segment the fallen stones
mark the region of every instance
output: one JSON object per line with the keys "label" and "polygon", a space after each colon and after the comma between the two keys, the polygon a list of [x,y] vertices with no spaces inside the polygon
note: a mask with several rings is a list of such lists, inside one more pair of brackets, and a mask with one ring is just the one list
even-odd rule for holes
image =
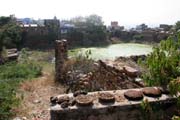
{"label": "fallen stones", "polygon": [[136,69],[129,66],[124,66],[123,68],[124,72],[128,75],[126,76],[133,77],[137,77],[138,76],[140,72]]}
{"label": "fallen stones", "polygon": [[166,87],[159,87],[159,91],[160,90],[162,94],[169,94],[170,92],[168,88]]}
{"label": "fallen stones", "polygon": [[159,88],[153,87],[147,87],[142,89],[144,95],[148,96],[149,97],[160,97],[161,96],[161,92]]}
{"label": "fallen stones", "polygon": [[128,100],[142,100],[143,98],[143,93],[141,91],[133,90],[129,90],[125,92],[124,95]]}
{"label": "fallen stones", "polygon": [[99,97],[98,97],[100,102],[107,103],[116,101],[115,100],[115,96],[113,94],[106,92],[102,92],[104,93],[99,93]]}
{"label": "fallen stones", "polygon": [[63,108],[67,108],[69,105],[70,104],[66,101],[65,100],[62,104],[61,102],[61,107]]}
{"label": "fallen stones", "polygon": [[60,104],[64,102],[69,102],[70,100],[69,96],[60,96],[62,97],[58,97],[56,102],[59,104]]}
{"label": "fallen stones", "polygon": [[71,99],[69,102],[70,107],[71,106],[74,106],[76,104],[76,100],[75,99]]}
{"label": "fallen stones", "polygon": [[79,95],[87,95],[87,92],[83,90],[78,90],[80,91],[75,91],[73,94],[74,97],[77,97]]}
{"label": "fallen stones", "polygon": [[50,101],[52,104],[56,104],[57,98],[58,97],[53,97],[55,96],[51,97],[50,96]]}
{"label": "fallen stones", "polygon": [[91,96],[85,95],[80,95],[76,97],[76,101],[77,105],[82,106],[91,106],[93,103],[93,98]]}

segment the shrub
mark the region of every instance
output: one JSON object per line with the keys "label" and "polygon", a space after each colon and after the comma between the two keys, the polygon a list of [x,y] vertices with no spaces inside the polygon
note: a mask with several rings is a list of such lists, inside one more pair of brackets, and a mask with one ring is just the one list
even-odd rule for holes
{"label": "shrub", "polygon": [[142,40],[144,36],[142,35],[135,35],[134,34],[133,39],[138,40]]}
{"label": "shrub", "polygon": [[65,83],[69,85],[71,90],[71,91],[75,91],[79,89],[80,89],[79,84],[80,76],[83,75],[87,74],[93,71],[94,69],[94,60],[91,59],[91,52],[92,51],[88,50],[84,53],[81,53],[75,56],[74,56],[65,62],[63,69],[63,78],[65,81]]}
{"label": "shrub", "polygon": [[169,37],[167,40],[161,41],[159,46],[154,48],[152,53],[149,56],[148,55],[144,65],[147,69],[147,71],[143,76],[144,79],[146,84],[150,86],[154,85],[167,86],[169,83],[180,75],[180,62],[179,64],[180,58],[180,50],[179,52],[180,44],[180,37]]}
{"label": "shrub", "polygon": [[23,81],[23,80],[32,78],[36,77],[41,74],[41,69],[43,69],[39,65],[32,62],[26,63],[22,63],[12,62],[0,66],[0,107],[1,105],[0,112],[0,120],[5,120],[10,118],[10,117],[13,113],[11,112],[12,108],[18,105],[20,101],[17,97],[16,99],[16,92],[19,82]]}

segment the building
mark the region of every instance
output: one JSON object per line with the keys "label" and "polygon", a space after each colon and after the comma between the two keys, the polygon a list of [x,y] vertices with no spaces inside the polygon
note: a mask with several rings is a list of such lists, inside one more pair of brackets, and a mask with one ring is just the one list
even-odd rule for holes
{"label": "building", "polygon": [[144,24],[138,25],[136,27],[136,31],[142,32],[143,31],[149,28],[148,27],[147,25],[143,23]]}
{"label": "building", "polygon": [[160,24],[159,28],[163,30],[164,31],[169,31],[172,27],[172,25],[162,24]]}
{"label": "building", "polygon": [[119,31],[124,30],[124,26],[119,26],[117,21],[112,21],[111,24],[110,28],[109,26],[110,31],[117,30],[121,30]]}
{"label": "building", "polygon": [[69,32],[67,31],[70,31],[74,29],[75,27],[76,26],[68,21],[61,21],[60,24],[61,24],[60,31],[61,29],[61,34],[65,34]]}
{"label": "building", "polygon": [[111,23],[111,27],[115,27],[114,28],[119,26],[117,21],[112,21]]}

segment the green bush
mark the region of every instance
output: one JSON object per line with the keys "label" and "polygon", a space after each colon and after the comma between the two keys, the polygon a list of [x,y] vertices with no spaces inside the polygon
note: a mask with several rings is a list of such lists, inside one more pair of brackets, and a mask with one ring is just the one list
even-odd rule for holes
{"label": "green bush", "polygon": [[154,48],[152,53],[149,56],[148,55],[144,65],[147,69],[147,71],[143,76],[144,79],[147,85],[152,86],[152,85],[163,86],[167,86],[172,80],[177,78],[180,74],[180,50],[179,52],[180,44],[180,35],[176,36],[170,37],[166,40],[164,41],[161,41],[159,46]]}
{"label": "green bush", "polygon": [[133,39],[138,40],[142,40],[144,36],[142,35],[135,35],[134,34]]}
{"label": "green bush", "polygon": [[26,63],[22,63],[12,62],[0,66],[0,120],[3,120],[10,119],[10,116],[14,114],[11,112],[12,108],[18,105],[20,101],[17,97],[16,99],[16,91],[19,83],[24,80],[26,79],[30,79],[36,77],[41,74],[41,69],[43,69],[39,65],[32,62]]}
{"label": "green bush", "polygon": [[[148,70],[146,71],[148,72],[144,73],[143,78],[146,84],[146,85],[151,86],[156,85],[154,86],[159,86],[168,87],[168,88],[170,91],[171,95],[177,95],[178,92],[180,92],[180,50],[180,33],[176,33],[175,35],[171,36],[166,40],[161,41],[159,46],[158,46],[154,48],[152,53],[148,56],[147,57],[145,61],[140,61],[144,64],[141,64]],[[180,111],[179,109],[180,107],[180,97],[177,97],[177,111]],[[171,119],[174,120],[178,120],[180,119],[179,116],[175,116]]]}

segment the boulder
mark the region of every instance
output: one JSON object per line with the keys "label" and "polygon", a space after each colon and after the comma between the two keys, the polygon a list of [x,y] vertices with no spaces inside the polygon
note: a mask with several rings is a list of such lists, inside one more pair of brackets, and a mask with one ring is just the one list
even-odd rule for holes
{"label": "boulder", "polygon": [[75,91],[73,94],[74,97],[77,97],[79,95],[87,95],[89,93],[83,90],[77,90],[79,91]]}
{"label": "boulder", "polygon": [[162,94],[170,94],[170,90],[166,87],[159,87],[160,90]]}
{"label": "boulder", "polygon": [[93,103],[93,98],[91,96],[85,95],[80,95],[76,97],[76,101],[77,105],[82,106],[91,106]]}
{"label": "boulder", "polygon": [[133,90],[129,90],[125,92],[124,95],[128,100],[142,100],[143,99],[143,95],[142,91]]}
{"label": "boulder", "polygon": [[101,92],[103,93],[99,93],[99,101],[103,103],[115,102],[115,96],[113,94],[106,92]]}
{"label": "boulder", "polygon": [[159,88],[155,87],[147,87],[142,89],[144,95],[148,96],[149,97],[160,97],[161,96],[161,92]]}
{"label": "boulder", "polygon": [[123,69],[127,76],[132,77],[133,78],[138,76],[140,72],[140,71],[136,69],[129,66],[124,66]]}
{"label": "boulder", "polygon": [[69,96],[62,96],[57,98],[57,103],[60,104],[64,102],[69,102],[70,100]]}

